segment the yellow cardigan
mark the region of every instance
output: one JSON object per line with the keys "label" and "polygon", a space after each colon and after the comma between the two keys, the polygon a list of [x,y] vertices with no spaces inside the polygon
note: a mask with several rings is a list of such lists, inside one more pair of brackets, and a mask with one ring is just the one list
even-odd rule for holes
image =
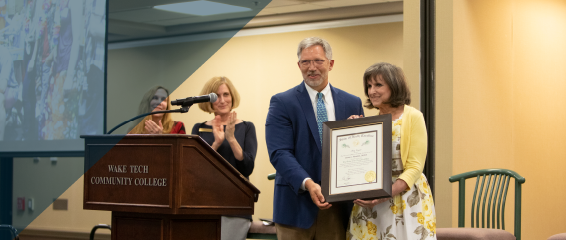
{"label": "yellow cardigan", "polygon": [[401,157],[404,169],[403,173],[398,177],[403,180],[404,180],[411,189],[420,177],[424,167],[427,151],[427,133],[423,114],[418,110],[410,106],[406,105],[404,107],[404,112],[402,117],[401,134],[401,140],[400,144],[401,152]]}

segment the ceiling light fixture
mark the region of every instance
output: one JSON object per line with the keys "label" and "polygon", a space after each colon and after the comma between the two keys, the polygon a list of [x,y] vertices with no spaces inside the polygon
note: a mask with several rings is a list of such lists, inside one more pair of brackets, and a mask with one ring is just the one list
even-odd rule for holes
{"label": "ceiling light fixture", "polygon": [[203,0],[198,1],[186,2],[180,3],[170,4],[154,6],[154,8],[162,10],[180,13],[187,14],[202,16],[206,16],[220,14],[241,12],[250,11],[253,9],[237,6]]}

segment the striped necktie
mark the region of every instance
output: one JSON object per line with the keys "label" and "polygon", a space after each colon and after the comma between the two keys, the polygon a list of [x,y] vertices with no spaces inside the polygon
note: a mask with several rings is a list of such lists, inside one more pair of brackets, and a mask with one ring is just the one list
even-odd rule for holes
{"label": "striped necktie", "polygon": [[323,127],[322,123],[327,121],[328,117],[327,118],[327,113],[323,98],[324,95],[323,94],[319,92],[317,95],[318,99],[317,100],[316,106],[317,110],[317,122],[320,140],[322,145],[322,137]]}

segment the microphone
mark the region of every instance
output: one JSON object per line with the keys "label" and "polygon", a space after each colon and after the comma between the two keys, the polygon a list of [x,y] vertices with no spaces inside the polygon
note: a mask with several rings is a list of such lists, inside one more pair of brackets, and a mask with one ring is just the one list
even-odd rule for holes
{"label": "microphone", "polygon": [[213,93],[208,94],[210,95],[205,95],[193,97],[189,97],[184,99],[176,99],[178,100],[171,101],[171,105],[176,105],[189,106],[195,104],[193,103],[210,102],[212,103],[216,101],[218,97],[217,94]]}
{"label": "microphone", "polygon": [[106,134],[110,134],[117,129],[127,123],[139,118],[154,114],[161,113],[170,113],[177,112],[184,113],[188,112],[189,108],[195,103],[208,102],[215,102],[218,98],[217,94],[211,93],[208,95],[198,96],[194,97],[190,97],[183,99],[178,99],[174,101],[170,101],[172,105],[179,105],[183,106],[179,109],[159,111],[156,111],[142,114],[121,123],[112,129]]}

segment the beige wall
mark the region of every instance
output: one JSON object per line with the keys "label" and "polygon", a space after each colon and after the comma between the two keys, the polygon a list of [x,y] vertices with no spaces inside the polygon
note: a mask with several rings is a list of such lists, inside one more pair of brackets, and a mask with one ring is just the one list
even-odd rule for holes
{"label": "beige wall", "polygon": [[[306,37],[317,36],[327,39],[332,46],[335,66],[328,76],[332,85],[363,98],[363,90],[361,78],[365,69],[375,62],[386,61],[403,67],[405,56],[411,55],[412,72],[418,75],[418,48],[412,45],[412,54],[405,53],[403,44],[408,44],[402,36],[407,33],[403,26],[403,22],[388,23],[307,31],[240,37],[232,38],[190,77],[182,74],[187,71],[184,65],[188,58],[186,51],[206,44],[200,43],[185,43],[109,51],[108,76],[108,126],[112,127],[123,119],[127,119],[136,114],[137,107],[129,108],[123,106],[137,106],[139,99],[120,99],[120,91],[136,92],[140,96],[152,86],[159,82],[155,79],[177,78],[181,76],[186,80],[176,90],[168,86],[173,91],[171,98],[181,98],[198,95],[205,81],[214,76],[226,76],[232,80],[242,97],[241,105],[236,110],[240,119],[253,122],[256,127],[259,146],[255,169],[249,180],[262,191],[255,209],[254,218],[272,218],[273,182],[266,179],[267,174],[275,172],[269,160],[265,143],[265,121],[271,96],[295,86],[303,80],[297,65],[296,48],[299,41]],[[97,223],[110,223],[110,216],[109,212],[82,210],[82,191],[83,183],[81,178],[60,197],[69,199],[69,211],[54,211],[49,208],[28,227],[35,229],[67,228],[71,231],[89,231]],[[210,120],[213,116],[199,110],[195,105],[188,114],[174,115],[174,119],[183,121],[189,133],[195,123]],[[419,86],[418,78],[408,77],[414,100],[418,100]],[[367,116],[376,114],[375,110],[365,112]],[[413,106],[418,107],[418,101],[413,101]],[[419,18],[411,17],[413,22]],[[418,33],[418,24],[413,24],[416,28]],[[413,40],[412,44],[419,44]]]}
{"label": "beige wall", "polygon": [[420,109],[420,34],[420,0],[403,0],[403,63],[402,67],[411,87],[411,106]]}
{"label": "beige wall", "polygon": [[[559,177],[566,166],[566,150],[564,146],[566,135],[566,115],[560,110],[566,108],[566,68],[562,67],[566,60],[566,1],[538,0],[462,0],[450,2],[439,0],[439,14],[446,20],[453,19],[452,25],[437,21],[440,30],[453,31],[452,41],[445,32],[440,32],[437,44],[439,52],[437,62],[449,64],[452,57],[453,68],[438,66],[438,81],[437,118],[444,123],[437,125],[438,152],[442,147],[441,142],[454,145],[451,153],[448,147],[445,154],[438,158],[437,166],[442,163],[452,164],[451,174],[486,168],[506,168],[516,171],[527,179],[523,186],[522,229],[523,239],[545,239],[551,235],[566,231],[566,208],[560,206],[566,194],[562,189],[566,186]],[[451,204],[437,204],[438,213],[452,211],[452,226],[457,226],[457,187],[454,183]],[[509,200],[506,206],[506,226],[508,231],[513,232],[513,202]],[[467,196],[471,196],[471,189],[467,189]],[[452,52],[446,46],[453,45]],[[448,192],[449,186],[441,187]],[[469,227],[469,212],[466,219]],[[437,178],[439,182],[448,180]],[[510,191],[511,200],[514,194]],[[438,102],[442,99],[448,102]],[[474,183],[468,182],[468,187]]]}
{"label": "beige wall", "polygon": [[437,227],[442,228],[453,226],[452,220],[453,218],[452,213],[458,211],[452,209],[452,186],[448,179],[452,174],[453,162],[453,23],[452,18],[453,6],[452,1],[437,1],[436,16],[436,118],[435,167],[435,202],[437,218]]}
{"label": "beige wall", "polygon": [[[513,80],[512,97],[514,114],[512,124],[514,128],[513,153],[516,169],[528,180],[523,189],[523,226],[530,227],[524,231],[525,239],[541,239],[560,232],[566,232],[566,207],[558,207],[566,198],[566,192],[558,190],[566,188],[566,183],[560,180],[566,168],[566,124],[566,115],[562,109],[566,109],[566,69],[564,65],[566,61],[566,1],[548,0],[543,1],[523,0],[514,4],[513,37]],[[540,211],[541,197],[549,202],[541,205],[551,206],[558,206],[549,211]],[[545,218],[551,221],[540,221]]]}
{"label": "beige wall", "polygon": [[[511,99],[513,79],[511,71],[512,33],[512,9],[508,8],[509,1],[454,1],[454,8],[454,76],[453,89],[454,93],[453,112],[453,174],[479,169],[490,168],[504,168],[516,170],[512,153],[513,127],[511,122],[506,120],[513,115],[512,109],[513,103]],[[513,201],[507,203],[506,219],[507,229],[512,231],[512,211]],[[473,183],[468,180],[468,186],[467,196],[472,196]],[[457,189],[454,183],[453,206],[457,204]],[[453,208],[453,223],[457,223],[457,210]],[[471,201],[467,201],[467,209],[471,209]],[[470,226],[469,219],[466,226]]]}

